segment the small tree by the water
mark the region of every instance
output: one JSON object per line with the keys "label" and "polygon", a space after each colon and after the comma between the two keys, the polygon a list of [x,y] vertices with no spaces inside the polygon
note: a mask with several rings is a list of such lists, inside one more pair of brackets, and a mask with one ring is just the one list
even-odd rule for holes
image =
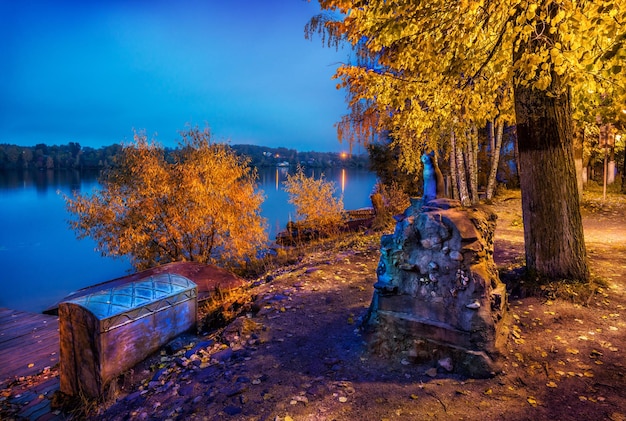
{"label": "small tree by the water", "polygon": [[334,198],[335,184],[326,180],[323,174],[317,179],[305,175],[303,170],[300,166],[294,175],[288,175],[287,179],[284,183],[285,189],[289,196],[289,202],[295,206],[296,210],[296,219],[298,222],[298,227],[307,230],[315,231],[320,235],[327,235],[337,232],[343,221],[343,203],[342,198]]}
{"label": "small tree by the water", "polygon": [[134,267],[138,270],[161,264],[177,261],[190,261],[219,264],[225,266],[235,264],[253,256],[267,241],[264,219],[260,215],[260,207],[264,199],[262,192],[256,190],[256,174],[245,159],[237,156],[227,145],[211,143],[208,129],[201,131],[196,128],[182,133],[182,139],[170,162],[166,160],[164,148],[149,142],[144,134],[135,134],[134,143],[124,146],[116,165],[104,172],[100,180],[102,188],[89,195],[77,195],[73,198],[66,198],[66,206],[74,218],[69,225],[76,231],[79,238],[90,237],[96,241],[98,250],[107,256],[129,256]]}
{"label": "small tree by the water", "polygon": [[381,231],[389,230],[393,231],[396,221],[393,217],[404,212],[410,205],[410,196],[398,186],[398,184],[392,181],[388,184],[378,182],[374,187],[374,191],[371,197],[372,204],[375,212],[375,217],[373,223],[373,229]]}

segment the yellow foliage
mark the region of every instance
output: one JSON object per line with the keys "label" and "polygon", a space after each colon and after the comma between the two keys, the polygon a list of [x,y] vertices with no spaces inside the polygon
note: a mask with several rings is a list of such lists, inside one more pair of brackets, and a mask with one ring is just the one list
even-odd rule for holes
{"label": "yellow foliage", "polygon": [[104,172],[101,181],[102,188],[90,195],[78,195],[73,198],[66,197],[67,210],[76,218],[69,222],[80,238],[93,237],[103,255],[112,256],[128,255],[137,270],[174,261],[195,261],[204,263],[235,264],[246,257],[253,256],[267,240],[264,219],[259,215],[263,198],[262,192],[256,190],[256,175],[245,160],[237,156],[227,145],[211,143],[208,129],[201,131],[195,128],[183,133],[178,149],[173,154],[173,161],[166,160],[164,149],[153,142],[148,142],[145,134],[136,132],[133,143],[123,146],[122,152],[115,166]]}
{"label": "yellow foliage", "polygon": [[285,189],[289,196],[289,203],[295,204],[296,212],[296,218],[299,222],[300,227],[307,229],[311,229],[323,234],[329,234],[338,230],[343,221],[343,205],[342,198],[334,198],[335,188],[334,183],[326,181],[323,174],[317,179],[305,176],[303,168],[299,167],[294,175],[288,175],[285,184]]}
{"label": "yellow foliage", "polygon": [[513,122],[512,85],[517,84],[547,91],[552,96],[570,88],[575,106],[590,105],[586,112],[595,114],[594,104],[582,99],[590,86],[612,102],[610,112],[617,119],[626,100],[623,70],[626,59],[626,0],[610,0],[578,2],[550,0],[498,0],[489,2],[465,0],[452,3],[442,0],[417,2],[406,0],[356,2],[345,0],[320,0],[322,9],[341,11],[341,26],[330,25],[335,36],[350,43],[356,51],[357,60],[339,67],[336,76],[347,90],[351,113],[338,124],[338,136],[349,141],[369,141],[376,132],[391,131],[401,148],[403,160],[408,167],[415,166],[415,138],[427,138],[436,144],[453,128],[471,123],[480,127],[497,116],[508,122]]}

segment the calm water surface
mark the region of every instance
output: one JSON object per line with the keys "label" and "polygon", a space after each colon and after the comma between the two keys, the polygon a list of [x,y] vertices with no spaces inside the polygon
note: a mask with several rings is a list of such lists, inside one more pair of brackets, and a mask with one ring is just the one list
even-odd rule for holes
{"label": "calm water surface", "polygon": [[[27,311],[41,311],[77,289],[126,275],[132,270],[126,258],[115,259],[101,256],[94,250],[95,244],[91,239],[77,240],[74,232],[68,228],[67,222],[69,215],[66,211],[63,195],[70,195],[74,192],[88,193],[99,186],[96,173],[37,171],[22,172],[0,172],[0,286],[0,306]],[[287,174],[286,168],[260,170],[259,188],[263,190],[266,197],[261,213],[267,219],[270,238],[274,237],[294,215],[294,207],[290,205],[282,184]],[[375,175],[367,171],[347,169],[325,169],[324,174],[326,179],[335,183],[338,195],[343,195],[345,209],[353,209],[370,206],[369,196],[376,181]],[[308,174],[319,178],[319,170]]]}

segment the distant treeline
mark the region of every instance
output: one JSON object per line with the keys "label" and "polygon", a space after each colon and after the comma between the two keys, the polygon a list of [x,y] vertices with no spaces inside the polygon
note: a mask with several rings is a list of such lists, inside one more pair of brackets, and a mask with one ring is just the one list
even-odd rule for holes
{"label": "distant treeline", "polygon": [[[0,170],[32,169],[47,170],[67,169],[90,170],[98,170],[114,164],[116,155],[122,150],[122,146],[118,144],[101,147],[97,149],[90,147],[82,147],[79,143],[71,142],[66,145],[52,145],[38,144],[34,146],[21,146],[6,144],[0,144]],[[253,166],[258,167],[269,167],[287,163],[291,166],[302,165],[307,167],[324,168],[336,167],[367,168],[369,164],[368,154],[354,155],[326,152],[299,152],[293,149],[281,148],[272,148],[253,145],[231,145],[232,149],[241,155],[249,157]],[[174,150],[166,148],[166,154]]]}

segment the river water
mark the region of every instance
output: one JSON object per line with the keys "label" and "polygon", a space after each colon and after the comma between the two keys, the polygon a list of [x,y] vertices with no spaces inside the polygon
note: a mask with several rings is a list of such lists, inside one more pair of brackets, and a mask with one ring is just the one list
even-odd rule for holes
{"label": "river water", "polygon": [[[94,250],[95,244],[91,239],[78,240],[73,231],[68,228],[69,215],[66,210],[63,195],[70,195],[74,192],[88,193],[99,186],[96,173],[80,173],[76,171],[16,171],[12,172],[0,172],[0,286],[0,307],[37,312],[46,308],[76,289],[124,276],[132,270],[127,259],[104,257]],[[262,214],[267,220],[269,228],[269,237],[273,239],[289,220],[294,218],[294,210],[282,185],[288,172],[288,168],[268,168],[259,170],[259,188],[263,190],[266,198],[262,207]],[[369,196],[376,181],[375,175],[369,171],[350,169],[324,169],[325,179],[335,183],[337,195],[342,195],[345,209],[353,209],[370,206]],[[311,170],[308,175],[319,177],[320,170]]]}

